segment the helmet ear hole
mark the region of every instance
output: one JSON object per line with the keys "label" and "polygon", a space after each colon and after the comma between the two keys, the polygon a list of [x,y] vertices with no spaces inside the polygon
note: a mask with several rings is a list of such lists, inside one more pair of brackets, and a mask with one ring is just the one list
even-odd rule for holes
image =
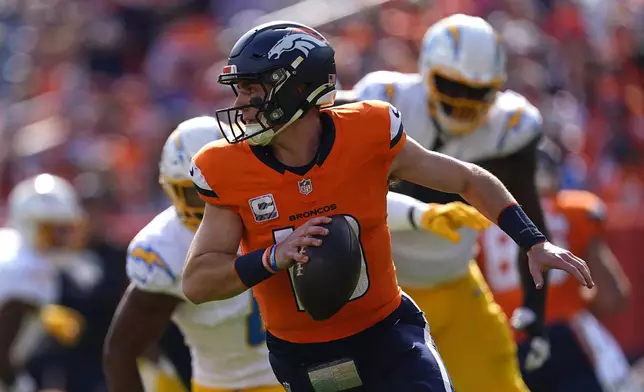
{"label": "helmet ear hole", "polygon": [[279,84],[285,81],[288,77],[288,72],[282,68],[277,69],[273,70],[262,75],[262,80],[269,85],[274,86]]}
{"label": "helmet ear hole", "polygon": [[269,116],[271,121],[274,122],[278,121],[283,117],[284,113],[284,112],[282,109],[278,108],[270,112]]}

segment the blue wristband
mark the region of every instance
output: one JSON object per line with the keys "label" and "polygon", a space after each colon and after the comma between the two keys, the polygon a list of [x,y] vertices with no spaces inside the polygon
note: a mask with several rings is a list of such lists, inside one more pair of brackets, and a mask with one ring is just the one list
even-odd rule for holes
{"label": "blue wristband", "polygon": [[519,205],[513,204],[502,210],[498,218],[498,226],[516,243],[525,251],[528,251],[534,245],[547,241],[547,238],[541,233]]}
{"label": "blue wristband", "polygon": [[278,272],[279,270],[275,257],[276,247],[276,245],[273,245],[270,250],[269,261],[270,268],[275,272]]}
{"label": "blue wristband", "polygon": [[238,257],[234,263],[234,267],[237,274],[242,283],[247,287],[250,288],[260,283],[273,275],[274,274],[267,270],[262,259],[265,249],[260,249]]}

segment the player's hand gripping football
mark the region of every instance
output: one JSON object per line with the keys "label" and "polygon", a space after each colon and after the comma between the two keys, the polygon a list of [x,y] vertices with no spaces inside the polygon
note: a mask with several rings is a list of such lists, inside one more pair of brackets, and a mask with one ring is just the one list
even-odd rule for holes
{"label": "player's hand gripping football", "polygon": [[455,243],[460,241],[460,235],[458,230],[464,226],[479,231],[485,230],[490,224],[490,221],[481,214],[477,209],[462,202],[452,202],[445,204],[440,204],[430,203],[428,210],[424,212],[421,218],[421,225],[422,229],[433,233]]}
{"label": "player's hand gripping football", "polygon": [[589,269],[585,261],[577,257],[570,252],[547,241],[533,246],[527,253],[529,260],[529,269],[537,288],[542,288],[544,281],[543,272],[549,269],[558,269],[563,270],[574,276],[583,286],[591,288],[595,285]]}
{"label": "player's hand gripping football", "polygon": [[296,229],[287,237],[283,240],[277,243],[275,250],[275,258],[278,269],[287,269],[297,262],[307,263],[309,259],[303,249],[308,246],[321,246],[322,240],[311,237],[315,235],[323,236],[328,234],[328,229],[319,225],[331,223],[332,219],[328,217],[316,217],[308,221]]}

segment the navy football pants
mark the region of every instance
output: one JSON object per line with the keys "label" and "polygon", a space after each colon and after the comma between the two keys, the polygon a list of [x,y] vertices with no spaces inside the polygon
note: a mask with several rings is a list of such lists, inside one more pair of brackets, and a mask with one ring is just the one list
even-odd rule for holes
{"label": "navy football pants", "polygon": [[602,388],[596,377],[589,359],[578,342],[576,337],[568,325],[560,324],[546,327],[551,346],[551,356],[542,367],[532,372],[525,371],[524,365],[529,347],[527,343],[519,343],[519,359],[523,376],[527,385],[532,392],[602,392]]}
{"label": "navy football pants", "polygon": [[268,334],[267,343],[270,353],[270,362],[279,382],[289,386],[292,392],[314,392],[307,370],[315,366],[341,359],[350,359],[354,361],[363,386],[350,391],[383,392],[453,392],[451,382],[440,357],[429,335],[429,330],[422,312],[408,297],[404,296],[400,307],[384,320],[364,331],[350,337],[328,343],[301,344],[289,343]]}

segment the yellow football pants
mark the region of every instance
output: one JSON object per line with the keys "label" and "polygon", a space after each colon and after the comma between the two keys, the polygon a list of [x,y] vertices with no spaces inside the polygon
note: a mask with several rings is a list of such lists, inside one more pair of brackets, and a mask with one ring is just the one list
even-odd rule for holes
{"label": "yellow football pants", "polygon": [[[154,381],[154,385],[151,392],[187,392],[180,380],[175,376],[161,370],[159,370],[156,375],[156,379]],[[284,388],[279,385],[265,386],[253,388],[239,389],[224,389],[210,388],[199,385],[192,379],[192,392],[284,392]]]}
{"label": "yellow football pants", "polygon": [[145,358],[140,358],[138,362],[139,371],[144,385],[145,392],[186,392],[186,390],[182,383],[176,375],[172,374],[165,369],[163,369],[156,364]]}
{"label": "yellow football pants", "polygon": [[272,386],[266,386],[251,388],[235,390],[223,389],[216,389],[204,387],[197,385],[193,380],[192,392],[284,392],[284,388],[278,385]]}
{"label": "yellow football pants", "polygon": [[155,388],[153,392],[186,392],[186,390],[179,378],[173,375],[168,374],[160,371],[158,375],[157,375]]}
{"label": "yellow football pants", "polygon": [[507,319],[499,306],[493,301],[493,297],[476,263],[472,262],[467,275],[459,280],[434,287],[430,289],[419,289],[403,288],[414,300],[424,312],[430,325],[431,333],[452,380],[455,390],[459,392],[529,392],[522,379],[516,355],[516,348]]}
{"label": "yellow football pants", "polygon": [[[186,391],[179,379],[160,370],[156,376],[155,385],[153,388],[153,392],[186,392]],[[272,386],[266,386],[243,389],[235,390],[210,388],[198,385],[193,380],[191,388],[192,392],[284,392],[284,388],[278,385]]]}
{"label": "yellow football pants", "polygon": [[[139,370],[141,374],[144,385],[144,389],[148,392],[187,392],[179,378],[171,372],[153,363],[147,359],[143,358],[138,361]],[[279,385],[258,387],[234,390],[230,389],[222,389],[210,388],[198,385],[192,380],[191,392],[284,392],[284,388]]]}

